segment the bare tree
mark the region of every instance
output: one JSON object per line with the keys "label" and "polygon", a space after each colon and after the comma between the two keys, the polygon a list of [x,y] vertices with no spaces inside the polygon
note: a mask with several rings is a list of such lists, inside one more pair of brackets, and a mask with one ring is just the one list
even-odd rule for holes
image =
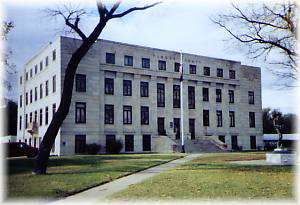
{"label": "bare tree", "polygon": [[66,67],[62,94],[60,103],[56,113],[54,115],[40,145],[40,147],[35,166],[33,173],[38,174],[46,174],[47,166],[49,159],[50,151],[54,142],[59,129],[68,114],[71,102],[74,80],[74,78],[78,65],[83,58],[98,38],[106,25],[110,20],[116,18],[120,18],[134,11],[140,10],[144,10],[152,7],[156,5],[161,2],[154,3],[146,6],[140,7],[133,7],[127,10],[121,12],[117,12],[118,7],[121,3],[121,0],[118,1],[112,5],[109,10],[101,0],[97,0],[97,9],[99,16],[99,20],[97,24],[92,31],[88,36],[79,28],[79,24],[80,20],[85,13],[84,9],[69,9],[68,11],[66,6],[64,10],[47,10],[54,16],[59,16],[63,17],[66,25],[82,39],[82,41],[78,48],[74,51]]}
{"label": "bare tree", "polygon": [[232,3],[233,10],[231,13],[225,14],[220,14],[210,19],[216,24],[227,31],[234,40],[238,42],[239,45],[245,45],[247,49],[247,55],[254,59],[261,57],[272,67],[271,71],[279,77],[291,80],[296,79],[297,74],[296,61],[296,23],[297,21],[296,16],[297,8],[295,3],[287,2],[284,1],[279,3],[264,3],[260,5],[248,5],[248,8],[243,9]]}

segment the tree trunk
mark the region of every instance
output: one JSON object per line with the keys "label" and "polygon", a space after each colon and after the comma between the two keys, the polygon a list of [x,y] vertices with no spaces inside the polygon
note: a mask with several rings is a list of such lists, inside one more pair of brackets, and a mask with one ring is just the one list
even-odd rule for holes
{"label": "tree trunk", "polygon": [[65,71],[65,75],[62,94],[60,103],[56,113],[54,115],[40,145],[38,156],[37,155],[35,166],[33,173],[38,174],[46,174],[46,173],[50,152],[58,132],[69,111],[70,106],[72,98],[72,94],[74,82],[74,78],[79,64],[82,59],[86,54],[98,38],[106,24],[107,20],[104,20],[99,22],[93,31],[88,38],[84,39],[82,43],[78,49],[73,53]]}

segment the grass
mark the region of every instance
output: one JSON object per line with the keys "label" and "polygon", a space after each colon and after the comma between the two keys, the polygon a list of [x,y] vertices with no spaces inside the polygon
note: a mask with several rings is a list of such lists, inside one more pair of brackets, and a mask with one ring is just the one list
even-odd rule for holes
{"label": "grass", "polygon": [[272,199],[295,200],[293,191],[295,179],[295,169],[291,166],[280,166],[246,165],[232,164],[227,162],[233,161],[237,161],[261,159],[265,159],[265,153],[223,153],[221,154],[207,154],[183,165],[163,173],[138,184],[132,185],[127,189],[111,196],[110,199],[117,200],[151,200],[155,199],[164,200],[184,200],[189,199],[212,200],[225,200]]}
{"label": "grass", "polygon": [[156,165],[184,156],[180,154],[121,154],[119,155],[86,155],[67,157],[51,157],[48,168],[48,175],[32,175],[31,171],[34,163],[34,159],[19,158],[9,159],[7,161],[7,189],[7,199],[22,198],[37,198],[50,200],[70,195],[81,191],[113,180],[118,178],[147,168]]}

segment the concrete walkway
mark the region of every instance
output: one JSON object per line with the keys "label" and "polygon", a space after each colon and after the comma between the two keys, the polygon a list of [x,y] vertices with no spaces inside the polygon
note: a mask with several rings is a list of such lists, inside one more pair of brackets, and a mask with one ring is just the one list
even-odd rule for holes
{"label": "concrete walkway", "polygon": [[74,202],[83,201],[91,203],[98,202],[115,193],[125,189],[131,185],[136,184],[156,175],[162,172],[173,168],[184,163],[194,159],[202,155],[203,154],[191,154],[187,156],[161,165],[160,165],[141,171],[125,177],[120,178],[111,182],[95,187],[77,194],[70,196],[56,202],[62,203],[67,202],[67,203]]}

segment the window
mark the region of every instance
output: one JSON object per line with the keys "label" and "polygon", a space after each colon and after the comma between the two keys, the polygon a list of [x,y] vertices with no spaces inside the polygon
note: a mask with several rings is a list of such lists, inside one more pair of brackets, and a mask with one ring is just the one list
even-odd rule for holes
{"label": "window", "polygon": [[204,67],[204,75],[206,76],[210,76],[210,67]]}
{"label": "window", "polygon": [[53,61],[56,60],[56,50],[53,50],[52,53],[52,59]]}
{"label": "window", "polygon": [[105,94],[112,94],[113,96],[114,92],[114,79],[110,78],[105,78]]}
{"label": "window", "polygon": [[40,61],[40,71],[44,70],[43,69],[43,63],[44,62]]}
{"label": "window", "polygon": [[40,109],[39,123],[40,126],[42,126],[43,118],[43,111],[44,110]]}
{"label": "window", "polygon": [[75,135],[75,154],[80,154],[85,153],[86,149],[86,135]]}
{"label": "window", "polygon": [[132,124],[132,106],[123,106],[123,124]]}
{"label": "window", "polygon": [[47,79],[45,86],[45,96],[48,96],[49,92],[49,82]]}
{"label": "window", "polygon": [[36,65],[34,66],[35,74],[37,74],[38,70],[38,66]]}
{"label": "window", "polygon": [[150,68],[150,59],[148,58],[142,58],[142,68]]}
{"label": "window", "polygon": [[189,109],[195,109],[195,87],[191,86],[188,86],[188,105]]}
{"label": "window", "polygon": [[254,104],[254,92],[252,91],[248,91],[248,100],[249,104]]}
{"label": "window", "polygon": [[86,92],[86,75],[82,74],[76,74],[76,92]]}
{"label": "window", "polygon": [[223,69],[219,68],[217,68],[217,77],[223,77]]}
{"label": "window", "polygon": [[26,72],[25,79],[27,82],[28,78],[28,72]]}
{"label": "window", "polygon": [[35,91],[34,100],[37,101],[38,95],[38,90],[37,92],[38,87],[35,87]]}
{"label": "window", "polygon": [[20,85],[22,85],[22,77],[21,75],[19,79]]}
{"label": "window", "polygon": [[45,110],[45,125],[48,125],[49,116],[48,113],[48,107],[46,107]]}
{"label": "window", "polygon": [[256,149],[256,136],[250,136],[250,149]]}
{"label": "window", "polygon": [[238,141],[237,136],[231,136],[231,144],[232,150],[238,150]]}
{"label": "window", "polygon": [[31,89],[30,91],[30,103],[32,103],[33,98],[32,94],[33,96],[33,91]]}
{"label": "window", "polygon": [[189,70],[190,74],[196,74],[196,65],[189,64],[191,65],[189,65]]}
{"label": "window", "polygon": [[31,68],[30,70],[30,78],[32,78],[33,74],[33,70]]}
{"label": "window", "polygon": [[126,96],[132,96],[132,81],[130,80],[123,80],[123,95]]}
{"label": "window", "polygon": [[125,55],[124,58],[124,65],[127,66],[133,66],[133,56],[131,56]]}
{"label": "window", "polygon": [[53,117],[56,112],[56,104],[55,102],[52,106],[52,115]]}
{"label": "window", "polygon": [[173,85],[173,108],[180,108],[180,85]]}
{"label": "window", "polygon": [[52,90],[54,94],[56,91],[56,76],[55,74],[52,78]]}
{"label": "window", "polygon": [[203,101],[209,101],[209,88],[202,88]]}
{"label": "window", "polygon": [[144,125],[148,125],[149,123],[149,107],[145,106],[141,106],[141,124]]}
{"label": "window", "polygon": [[229,103],[234,103],[234,90],[230,90],[228,91],[229,97]]}
{"label": "window", "polygon": [[28,114],[26,114],[25,117],[25,129],[29,128],[28,127]]}
{"label": "window", "polygon": [[161,70],[166,70],[166,61],[160,60],[158,62],[158,69]]}
{"label": "window", "polygon": [[217,110],[216,112],[217,118],[217,127],[222,127],[222,111],[221,110]]}
{"label": "window", "polygon": [[230,125],[230,127],[235,127],[235,112],[233,111],[229,111]]}
{"label": "window", "polygon": [[22,116],[19,116],[19,130],[23,129],[22,128]]}
{"label": "window", "polygon": [[114,151],[113,147],[116,141],[116,139],[115,135],[106,135],[106,152],[109,153],[113,153]]}
{"label": "window", "polygon": [[45,66],[47,67],[49,64],[49,60],[48,55],[45,59]]}
{"label": "window", "polygon": [[235,71],[233,70],[229,70],[229,78],[231,79],[235,79],[236,78],[235,73]]}
{"label": "window", "polygon": [[76,102],[75,105],[75,123],[86,123],[86,103],[82,102]]}
{"label": "window", "polygon": [[189,119],[189,131],[191,135],[191,138],[192,140],[195,139],[195,119]]}
{"label": "window", "polygon": [[222,102],[222,90],[220,89],[216,89],[216,102]]}
{"label": "window", "polygon": [[105,124],[114,124],[114,105],[110,105],[106,104],[105,107]]}
{"label": "window", "polygon": [[19,103],[20,109],[22,106],[22,95],[20,95]]}
{"label": "window", "polygon": [[249,112],[249,124],[250,128],[254,128],[255,126],[255,113],[253,112]]}
{"label": "window", "polygon": [[106,63],[113,64],[115,64],[115,54],[113,53],[106,53]]}
{"label": "window", "polygon": [[209,110],[203,110],[203,126],[209,126]]}
{"label": "window", "polygon": [[176,62],[175,61],[174,68],[174,72],[180,72],[180,63]]}
{"label": "window", "polygon": [[34,114],[34,121],[36,124],[37,120],[37,111],[35,111]]}
{"label": "window", "polygon": [[40,99],[44,98],[43,97],[43,86],[44,85],[40,84]]}
{"label": "window", "polygon": [[28,92],[26,92],[25,99],[25,104],[28,105]]}
{"label": "window", "polygon": [[149,90],[148,92],[149,89],[148,82],[140,82],[140,93],[141,97],[148,97],[149,95]]}
{"label": "window", "polygon": [[134,151],[134,135],[125,135],[125,152]]}
{"label": "window", "polygon": [[158,83],[157,86],[157,106],[160,107],[165,107],[165,88],[164,84]]}
{"label": "window", "polygon": [[143,140],[143,145],[142,143],[143,147],[143,151],[151,151],[151,135],[144,135],[142,136]]}

